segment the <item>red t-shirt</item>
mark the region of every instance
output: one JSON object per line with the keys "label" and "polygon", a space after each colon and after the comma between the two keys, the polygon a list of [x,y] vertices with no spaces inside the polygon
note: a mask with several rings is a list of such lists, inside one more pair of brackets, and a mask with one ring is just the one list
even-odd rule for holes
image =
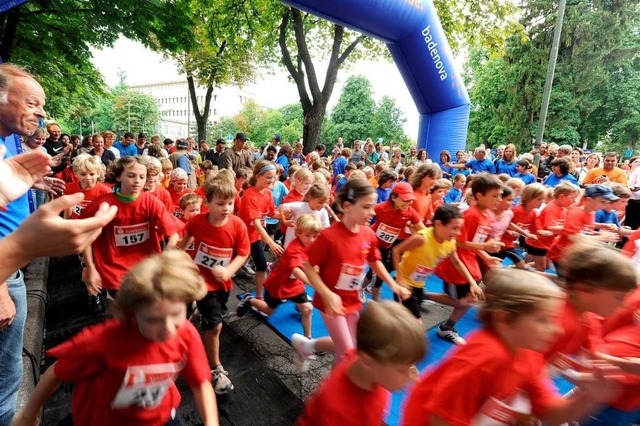
{"label": "red t-shirt", "polygon": [[426,373],[411,391],[405,407],[403,426],[430,425],[430,415],[436,416],[451,425],[458,426],[476,424],[482,419],[486,424],[501,425],[515,425],[520,416],[515,412],[501,408],[501,404],[511,406],[516,398],[525,394],[530,399],[533,414],[540,416],[553,404],[556,397],[545,375],[542,354],[519,348],[514,355],[492,331],[480,330],[472,335],[467,341],[467,345],[457,348],[438,366]]}
{"label": "red t-shirt", "polygon": [[198,186],[194,191],[195,194],[199,196],[202,200],[201,209],[201,213],[208,213],[209,210],[208,210],[205,193],[205,189],[204,186]]}
{"label": "red t-shirt", "polygon": [[[464,221],[461,233],[457,238],[457,242],[470,242],[481,243],[486,242],[490,234],[490,228],[487,216],[476,206],[472,206],[462,214]],[[457,270],[454,266],[449,257],[439,263],[434,273],[447,283],[454,284],[466,284],[467,280]],[[474,280],[479,281],[482,277],[480,268],[477,257],[477,251],[461,248],[458,244],[457,251],[458,255],[463,264],[466,266]]]}
{"label": "red t-shirt", "polygon": [[[601,352],[618,357],[640,357],[640,324],[636,323],[621,327],[606,335],[603,342],[595,348],[597,352]],[[640,409],[640,376],[623,373],[625,377],[621,380],[624,385],[622,393],[614,401],[610,401],[609,405],[619,410],[626,411],[634,411]]]}
{"label": "red t-shirt", "polygon": [[[310,265],[319,267],[319,273],[325,285],[333,292],[340,296],[346,313],[358,312],[361,308],[362,303],[359,298],[359,294],[366,271],[367,264],[380,260],[380,253],[377,246],[378,239],[371,228],[361,225],[359,232],[355,233],[350,230],[341,222],[334,222],[330,227],[323,230],[307,252]],[[313,301],[313,305],[322,312],[325,312],[324,301],[316,292]]]}
{"label": "red t-shirt", "polygon": [[77,177],[73,171],[72,167],[67,167],[60,172],[55,174],[54,177],[55,177],[62,180],[66,183],[74,183],[78,182],[78,178]]}
{"label": "red t-shirt", "polygon": [[242,199],[241,205],[238,212],[238,216],[245,222],[248,230],[250,243],[258,242],[261,238],[254,226],[253,220],[260,219],[263,227],[266,227],[265,218],[275,216],[275,204],[270,190],[264,189],[261,194],[255,187],[251,186],[245,190]]}
{"label": "red t-shirt", "polygon": [[382,248],[390,248],[396,240],[404,240],[410,236],[410,232],[407,232],[407,222],[414,224],[419,223],[422,219],[416,210],[411,206],[404,210],[400,210],[394,209],[392,201],[387,201],[379,204],[375,207],[376,217],[376,221],[372,227],[378,238],[378,245]]}
{"label": "red t-shirt", "polygon": [[560,232],[560,237],[553,243],[546,256],[553,261],[558,261],[563,251],[572,244],[571,237],[580,233],[593,233],[595,217],[595,213],[586,211],[582,208],[578,207],[574,207],[568,211],[563,229]]}
{"label": "red t-shirt", "polygon": [[84,329],[68,341],[48,351],[48,355],[58,359],[53,371],[59,380],[75,384],[72,401],[73,424],[101,426],[144,424],[158,426],[166,424],[170,419],[172,409],[177,409],[180,403],[180,394],[174,383],[177,376],[182,376],[191,388],[211,379],[209,366],[200,336],[192,324],[187,320],[177,331],[177,335],[165,342],[154,342],[143,337],[134,323],[113,319]]}
{"label": "red t-shirt", "polygon": [[79,182],[68,183],[65,188],[65,194],[69,195],[81,192],[84,193],[84,199],[79,204],[72,207],[70,219],[79,219],[84,209],[91,204],[94,200],[103,195],[111,193],[113,191],[104,184],[98,183],[91,189],[85,190],[81,188]]}
{"label": "red t-shirt", "polygon": [[431,195],[418,190],[414,190],[415,199],[412,206],[417,212],[424,221],[429,220],[432,214],[431,209]]}
{"label": "red t-shirt", "polygon": [[[534,210],[527,212],[525,208],[520,204],[513,208],[512,207],[513,217],[511,222],[529,232],[531,232],[531,229],[536,218],[536,214]],[[502,241],[505,245],[504,249],[514,248],[514,237],[509,232],[505,232],[502,237]]]}
{"label": "red t-shirt", "polygon": [[636,229],[630,236],[629,234],[628,240],[623,247],[621,252],[625,255],[631,259],[638,265],[640,260],[638,256],[639,251],[638,248],[640,245],[640,229]]}
{"label": "red t-shirt", "polygon": [[617,310],[615,312],[612,316],[605,319],[603,326],[603,336],[617,329],[618,328],[633,325],[640,327],[640,287],[626,297],[623,306]]}
{"label": "red t-shirt", "polygon": [[142,191],[136,200],[129,202],[120,201],[115,194],[110,193],[99,197],[83,211],[81,218],[92,217],[102,202],[118,206],[118,212],[113,220],[104,227],[100,235],[92,244],[94,263],[102,279],[103,287],[108,290],[117,290],[124,275],[135,265],[152,254],[161,252],[160,242],[164,236],[170,236],[177,232],[174,220],[158,199]]}
{"label": "red t-shirt", "polygon": [[236,256],[249,256],[250,248],[246,225],[236,216],[230,215],[226,224],[221,226],[213,226],[208,219],[208,214],[201,214],[192,218],[187,225],[187,232],[194,238],[193,243],[194,251],[186,252],[192,256],[206,282],[208,291],[215,291],[220,290],[229,291],[232,287],[232,279],[222,283],[215,279],[212,272],[213,267],[219,265],[226,267]]}
{"label": "red t-shirt", "polygon": [[336,366],[329,376],[321,383],[317,391],[306,401],[304,410],[297,422],[297,426],[315,426],[338,425],[342,426],[381,425],[389,402],[389,392],[380,386],[376,386],[373,390],[369,391],[362,389],[354,384],[347,375],[348,370],[358,357],[351,351],[347,359]]}
{"label": "red t-shirt", "polygon": [[183,191],[179,193],[175,192],[175,191],[171,185],[167,190],[171,198],[172,204],[173,206],[171,211],[174,217],[179,218],[179,219],[183,217],[183,212],[179,205],[181,197],[189,193],[193,193],[193,191],[187,188]]}
{"label": "red t-shirt", "polygon": [[273,298],[282,299],[292,298],[305,292],[305,284],[296,278],[292,273],[293,269],[298,268],[302,270],[307,259],[306,252],[306,248],[298,238],[295,238],[288,246],[282,257],[278,259],[276,265],[264,282],[264,287]]}
{"label": "red t-shirt", "polygon": [[173,215],[174,207],[173,201],[170,194],[168,190],[161,185],[157,185],[154,191],[149,193],[159,199],[166,208],[169,213]]}
{"label": "red t-shirt", "polygon": [[[535,220],[530,232],[534,233],[540,230],[546,230],[550,226],[564,225],[567,209],[560,206],[554,201],[546,205],[540,214]],[[552,236],[546,237],[545,236],[537,235],[537,240],[526,239],[526,244],[532,247],[548,250],[557,238],[557,233]]]}
{"label": "red t-shirt", "polygon": [[560,316],[559,322],[562,332],[557,335],[556,340],[545,352],[544,355],[549,364],[557,368],[562,368],[562,364],[556,364],[557,358],[560,354],[569,355],[580,355],[583,349],[590,351],[599,340],[600,327],[597,327],[595,321],[590,320],[587,314],[581,316],[567,299],[564,303]]}

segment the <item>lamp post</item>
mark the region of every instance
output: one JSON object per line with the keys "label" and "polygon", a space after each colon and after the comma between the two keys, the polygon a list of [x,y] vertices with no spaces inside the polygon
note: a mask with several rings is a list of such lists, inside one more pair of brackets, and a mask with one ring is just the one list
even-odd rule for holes
{"label": "lamp post", "polygon": [[128,132],[132,131],[131,130],[130,125],[131,125],[130,108],[130,99],[129,97],[127,102],[128,108]]}

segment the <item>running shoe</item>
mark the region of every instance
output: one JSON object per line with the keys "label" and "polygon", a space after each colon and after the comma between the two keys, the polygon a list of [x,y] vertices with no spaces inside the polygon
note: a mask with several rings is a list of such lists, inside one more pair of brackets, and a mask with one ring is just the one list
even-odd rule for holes
{"label": "running shoe", "polygon": [[444,330],[438,326],[437,336],[441,338],[457,345],[462,346],[466,345],[466,341],[461,337],[460,337],[458,332],[454,329],[448,330]]}
{"label": "running shoe", "polygon": [[251,305],[249,301],[254,298],[250,293],[246,293],[242,295],[242,297],[237,306],[237,316],[239,317],[243,317],[248,311],[251,307]]}
{"label": "running shoe", "polygon": [[314,353],[308,353],[304,351],[304,342],[308,341],[309,339],[302,335],[295,332],[291,337],[291,344],[295,351],[294,358],[294,362],[298,368],[300,372],[304,373],[308,371],[310,362],[310,357]]}
{"label": "running shoe", "polygon": [[225,394],[234,389],[233,385],[228,377],[228,372],[223,369],[222,365],[219,365],[211,371],[213,378],[213,384],[214,390],[216,394]]}

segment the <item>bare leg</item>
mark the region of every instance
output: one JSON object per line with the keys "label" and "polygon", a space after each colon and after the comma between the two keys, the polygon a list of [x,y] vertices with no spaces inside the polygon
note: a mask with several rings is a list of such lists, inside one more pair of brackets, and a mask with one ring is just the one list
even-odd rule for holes
{"label": "bare leg", "polygon": [[256,297],[262,299],[263,295],[263,284],[265,277],[265,271],[256,271],[255,278],[256,293]]}
{"label": "bare leg", "polygon": [[219,365],[220,365],[219,352],[219,348],[220,344],[219,339],[222,327],[222,322],[211,329],[205,331],[204,336],[204,344],[207,356],[210,366],[212,369]]}

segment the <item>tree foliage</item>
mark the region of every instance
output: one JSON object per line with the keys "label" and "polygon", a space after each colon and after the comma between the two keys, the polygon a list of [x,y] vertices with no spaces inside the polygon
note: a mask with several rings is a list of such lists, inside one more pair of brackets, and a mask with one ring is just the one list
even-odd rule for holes
{"label": "tree foliage", "polygon": [[349,142],[358,139],[365,139],[370,136],[372,129],[372,121],[376,108],[376,104],[374,99],[370,81],[365,76],[352,76],[346,81],[341,95],[331,114],[331,118],[334,124],[334,130],[337,136],[341,136],[344,140]]}
{"label": "tree foliage", "polygon": [[[637,70],[640,41],[638,31],[640,22],[638,2],[633,0],[607,1],[583,1],[573,0],[567,6],[544,140],[592,148],[601,145],[618,146],[634,144],[637,126],[628,126],[640,112],[636,99],[640,75]],[[491,54],[485,49],[476,49],[471,53],[468,66],[472,73],[471,101],[472,107],[469,140],[471,147],[483,142],[493,146],[499,143],[513,143],[527,149],[537,130],[543,88],[556,15],[556,4],[547,0],[528,0],[521,21],[526,32],[524,36],[514,36],[508,39],[504,52]]]}

